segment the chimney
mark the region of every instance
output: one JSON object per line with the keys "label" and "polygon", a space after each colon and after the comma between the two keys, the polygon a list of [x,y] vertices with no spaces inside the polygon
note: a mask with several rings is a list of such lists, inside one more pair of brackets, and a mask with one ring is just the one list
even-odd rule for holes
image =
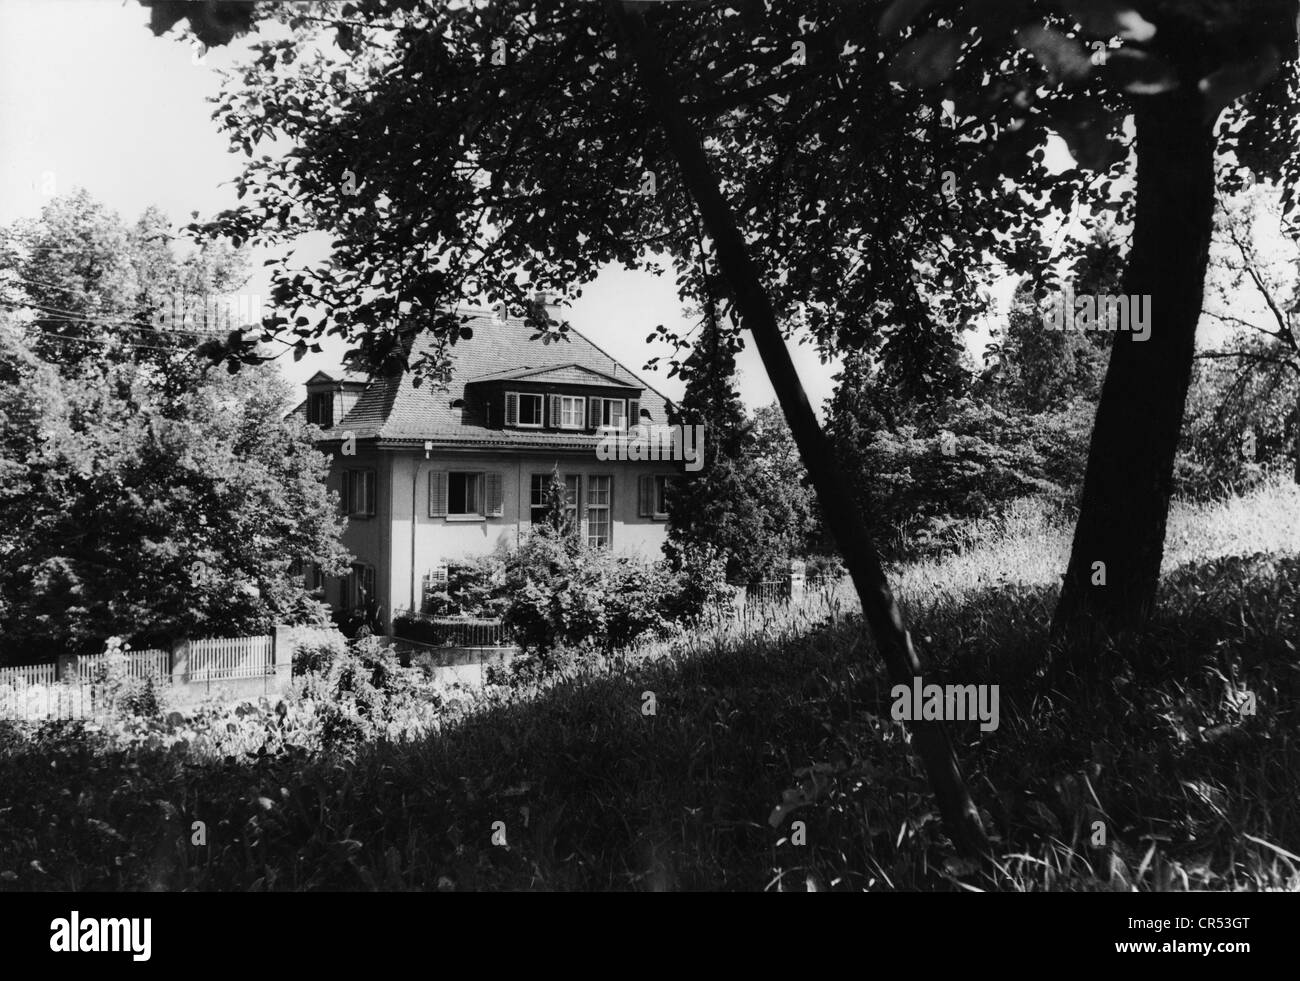
{"label": "chimney", "polygon": [[559,297],[555,294],[542,291],[537,291],[534,295],[534,301],[542,304],[549,319],[558,322],[563,319],[563,311],[559,302]]}

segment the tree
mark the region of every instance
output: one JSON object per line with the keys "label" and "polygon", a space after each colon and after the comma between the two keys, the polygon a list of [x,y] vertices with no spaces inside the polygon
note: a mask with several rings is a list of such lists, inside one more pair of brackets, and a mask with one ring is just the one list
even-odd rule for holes
{"label": "tree", "polygon": [[[1047,284],[1025,280],[1016,287],[1004,330],[994,333],[995,339],[985,351],[985,360],[993,362],[975,386],[976,394],[1028,413],[1053,412],[1081,398],[1095,406],[1105,373],[1110,339],[1106,332],[1080,332],[1044,330],[1043,305],[1049,291]],[[1118,293],[1124,258],[1115,227],[1103,224],[1095,227],[1068,277],[1080,295]]]}
{"label": "tree", "polygon": [[130,228],[82,190],[48,204],[37,218],[0,231],[0,295],[5,313],[0,352],[6,382],[0,419],[0,467],[9,479],[1,503],[8,532],[0,535],[0,629],[27,644],[26,654],[74,650],[112,635],[142,637],[264,630],[277,620],[319,619],[324,608],[304,590],[300,564],[312,560],[326,573],[344,572],[339,523],[321,483],[325,464],[304,425],[282,420],[289,391],[272,368],[234,378],[219,375],[195,350],[220,325],[204,321],[222,314],[214,299],[243,285],[245,261],[221,242],[208,245],[181,259],[174,255],[167,217],[152,207]]}
{"label": "tree", "polygon": [[[152,366],[174,393],[180,392],[197,367],[192,355],[201,340],[227,335],[240,326],[230,300],[247,278],[246,259],[223,243],[205,243],[184,258],[178,258],[170,245],[175,231],[163,213],[151,207],[130,228],[82,189],[47,203],[38,217],[0,230],[0,305],[26,314],[21,323],[34,352],[68,375],[99,371],[105,364],[129,361]],[[251,320],[255,315],[246,303],[244,312]]]}
{"label": "tree", "polygon": [[748,418],[734,387],[736,334],[723,334],[716,321],[716,308],[711,306],[701,315],[699,339],[680,371],[688,381],[682,401],[670,410],[670,424],[704,426],[703,465],[699,471],[680,474],[668,486],[669,539],[681,549],[709,545],[725,560],[727,579],[739,583],[757,582],[781,575],[782,566],[803,547],[799,487],[786,484],[763,456],[755,426]]}
{"label": "tree", "polygon": [[808,484],[808,475],[779,404],[774,402],[755,410],[752,425],[756,457],[765,475],[779,494],[773,500],[784,514],[788,523],[792,555],[812,555],[835,549],[832,543],[828,541],[814,492]]}
{"label": "tree", "polygon": [[211,371],[180,407],[165,404],[155,379],[136,364],[109,365],[102,373],[70,379],[29,352],[11,325],[0,330],[0,472],[7,478],[0,502],[0,630],[30,655],[75,652],[114,636],[154,639],[218,633],[263,633],[277,622],[325,622],[326,608],[306,591],[299,563],[315,562],[325,574],[342,575],[346,566],[339,519],[324,485],[327,459],[314,449],[312,428],[282,418],[288,388],[269,367],[232,376]]}
{"label": "tree", "polygon": [[545,496],[546,511],[543,526],[559,540],[572,544],[577,541],[574,527],[570,501],[566,481],[560,476],[557,464],[548,483]]}
{"label": "tree", "polygon": [[[1295,480],[1300,484],[1300,248],[1287,235],[1279,196],[1269,188],[1257,185],[1231,200],[1221,199],[1215,227],[1215,248],[1211,257],[1209,301],[1204,317],[1232,330],[1231,339],[1221,348],[1199,354],[1198,358],[1225,362],[1235,368],[1224,381],[1214,413],[1220,457],[1230,443],[1229,457],[1264,462],[1282,453],[1291,433]],[[1243,452],[1242,440],[1252,444]]]}
{"label": "tree", "polygon": [[[1122,145],[1110,138],[1126,117],[1132,117],[1133,237],[1123,284],[1124,294],[1151,297],[1152,333],[1145,343],[1116,332],[1093,432],[1078,524],[1052,631],[1087,659],[1109,637],[1142,627],[1154,607],[1179,436],[1191,371],[1211,235],[1217,155],[1237,157],[1221,180],[1227,186],[1239,185],[1246,168],[1262,176],[1295,175],[1289,124],[1295,108],[1294,92],[1280,67],[1295,59],[1295,4],[1278,0],[1227,2],[1069,0],[1038,6],[1023,1],[997,4],[896,0],[881,23],[891,33],[925,21],[894,59],[898,79],[922,87],[942,85],[957,74],[989,72],[999,88],[1046,117],[1065,139],[1079,164],[1108,173],[1126,158]],[[996,38],[1010,32],[1040,62],[1042,75],[1015,78]],[[1221,111],[1246,97],[1216,130]]]}

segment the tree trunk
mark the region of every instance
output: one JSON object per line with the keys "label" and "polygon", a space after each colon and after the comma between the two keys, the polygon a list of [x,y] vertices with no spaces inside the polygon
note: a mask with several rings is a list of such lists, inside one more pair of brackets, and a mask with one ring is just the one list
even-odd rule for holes
{"label": "tree trunk", "polygon": [[1194,87],[1188,86],[1170,95],[1136,100],[1137,192],[1133,245],[1123,282],[1127,295],[1151,297],[1151,333],[1147,341],[1136,341],[1132,333],[1116,332],[1092,436],[1081,504],[1072,551],[1052,629],[1053,638],[1066,641],[1081,659],[1100,650],[1105,641],[1145,625],[1154,609],[1172,487],[1173,467],[1193,365],[1195,333],[1201,310],[1213,219],[1215,141]]}
{"label": "tree trunk", "polygon": [[[909,684],[922,667],[857,506],[837,466],[786,348],[769,299],[697,135],[682,113],[651,33],[640,14],[624,10],[619,0],[609,0],[607,7],[635,59],[642,82],[701,217],[716,244],[718,262],[746,328],[750,330],[859,596],[867,625],[886,664],[891,684]],[[946,829],[958,848],[967,854],[988,855],[988,844],[978,813],[964,785],[957,759],[941,722],[912,721],[913,744],[929,776]]]}

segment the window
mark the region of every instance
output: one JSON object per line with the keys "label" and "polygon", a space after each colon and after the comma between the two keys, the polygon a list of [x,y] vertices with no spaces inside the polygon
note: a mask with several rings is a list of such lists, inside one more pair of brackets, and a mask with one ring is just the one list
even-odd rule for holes
{"label": "window", "polygon": [[375,512],[375,470],[346,470],[343,475],[343,498],[344,512],[349,516],[373,516]]}
{"label": "window", "polygon": [[482,513],[481,495],[482,489],[481,473],[451,472],[448,476],[448,501],[447,514],[452,515],[476,515]]}
{"label": "window", "polygon": [[[553,474],[531,474],[530,491],[530,521],[535,526],[540,524],[546,519],[547,509],[547,491]],[[576,532],[578,525],[578,504],[580,484],[580,475],[569,474],[562,476],[566,486],[565,531]]]}
{"label": "window", "polygon": [[613,476],[605,475],[588,476],[586,505],[587,519],[587,539],[589,546],[602,547],[610,544],[612,526],[611,511],[612,487]]}
{"label": "window", "polygon": [[640,516],[663,520],[668,517],[666,499],[669,482],[673,478],[669,475],[642,475],[639,479],[639,506],[638,511]]}
{"label": "window", "polygon": [[586,425],[586,398],[579,396],[552,396],[552,411],[553,421],[560,429],[583,429]]}
{"label": "window", "polygon": [[327,428],[333,427],[333,393],[328,392],[309,393],[307,409],[308,422]]}
{"label": "window", "polygon": [[374,601],[375,578],[374,567],[360,563],[352,565],[345,584],[345,595],[346,603],[349,609],[363,609]]}
{"label": "window", "polygon": [[506,424],[525,428],[540,428],[543,424],[543,396],[539,394],[509,392],[506,396]]}
{"label": "window", "polygon": [[467,472],[460,471],[444,472],[434,472],[429,474],[429,513],[431,517],[500,517],[503,512],[503,482],[501,473]]}
{"label": "window", "polygon": [[623,429],[627,428],[627,402],[622,399],[600,399],[600,416],[599,425],[606,428]]}

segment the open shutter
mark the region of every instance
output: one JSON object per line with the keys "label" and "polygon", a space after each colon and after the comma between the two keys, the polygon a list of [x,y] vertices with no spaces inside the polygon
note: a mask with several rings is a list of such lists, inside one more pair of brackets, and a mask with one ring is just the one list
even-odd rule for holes
{"label": "open shutter", "polygon": [[342,513],[346,515],[350,514],[350,482],[351,472],[347,470],[343,470],[340,476],[340,501],[342,509]]}
{"label": "open shutter", "polygon": [[443,472],[429,472],[429,513],[431,517],[445,516],[447,512],[447,474]]}
{"label": "open shutter", "polygon": [[626,423],[626,428],[631,429],[640,423],[639,413],[640,411],[640,401],[635,399],[628,402],[628,415]]}
{"label": "open shutter", "polygon": [[638,512],[640,517],[653,517],[654,499],[654,475],[640,475],[638,481]]}
{"label": "open shutter", "polygon": [[486,515],[490,517],[500,517],[502,513],[502,474],[497,472],[485,474],[486,490]]}
{"label": "open shutter", "polygon": [[561,424],[561,408],[562,406],[561,397],[557,395],[552,395],[549,400],[550,408],[550,426],[557,429]]}
{"label": "open shutter", "polygon": [[588,401],[588,424],[589,428],[596,429],[600,428],[602,421],[602,400],[598,398],[590,398]]}
{"label": "open shutter", "polygon": [[512,392],[507,392],[505,396],[505,425],[509,427],[513,427],[518,425],[518,393]]}

